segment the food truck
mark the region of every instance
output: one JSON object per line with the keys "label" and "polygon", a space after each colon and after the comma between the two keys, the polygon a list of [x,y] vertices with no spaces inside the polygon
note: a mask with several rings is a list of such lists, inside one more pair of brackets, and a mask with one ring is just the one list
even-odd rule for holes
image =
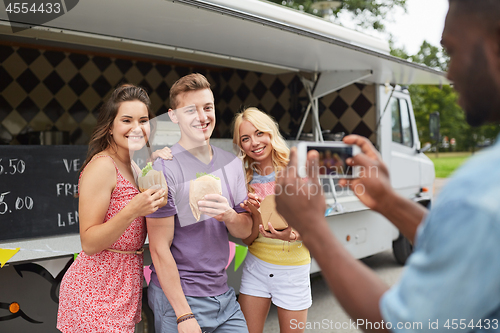
{"label": "food truck", "polygon": [[[255,106],[273,116],[291,146],[303,141],[333,141],[352,133],[369,137],[390,169],[392,186],[403,196],[427,206],[432,201],[434,173],[433,164],[422,152],[410,97],[404,86],[411,84],[449,84],[443,72],[391,56],[387,42],[285,7],[258,0],[105,0],[64,0],[49,13],[47,7],[33,7],[31,2],[0,8],[0,188],[0,332],[55,332],[60,280],[81,249],[78,231],[78,201],[75,197],[80,167],[85,159],[88,144],[101,104],[116,86],[126,82],[142,86],[149,92],[155,114],[164,116],[169,107],[169,88],[181,76],[193,72],[203,73],[211,82],[216,104],[217,124],[210,143],[231,151],[231,122],[236,112],[247,106]],[[393,248],[398,261],[403,264],[411,251],[411,244],[382,216],[369,210],[348,189],[338,187],[332,179],[323,179],[328,209],[326,213],[331,230],[356,258],[362,258]],[[155,148],[174,144],[179,131],[168,122],[160,122],[153,144]],[[154,323],[145,297],[143,303],[143,320],[137,327],[137,332],[152,332]],[[230,283],[237,290],[241,269],[235,271],[234,260],[227,267]],[[144,255],[146,264],[151,260],[147,250]],[[313,260],[312,273],[320,269]]]}

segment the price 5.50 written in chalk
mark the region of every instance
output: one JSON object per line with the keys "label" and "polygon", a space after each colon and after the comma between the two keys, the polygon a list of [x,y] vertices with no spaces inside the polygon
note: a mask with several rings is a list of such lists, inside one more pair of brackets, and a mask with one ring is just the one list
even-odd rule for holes
{"label": "price 5.50 written in chalk", "polygon": [[[8,166],[4,166],[2,160],[2,158],[0,158],[0,175],[5,174],[3,173],[13,175],[17,173],[21,174],[24,173],[26,167],[24,161],[19,159],[13,158],[8,159]],[[6,158],[5,163],[7,163],[7,159]]]}
{"label": "price 5.50 written in chalk", "polygon": [[[17,198],[14,205],[14,209],[17,210],[27,209],[30,210],[33,208],[34,203],[32,198],[28,196],[25,196],[24,199],[20,197],[17,197]],[[10,192],[5,192],[0,194],[0,215],[2,215],[8,212],[8,213],[12,213],[12,209],[9,209],[9,208],[8,204],[4,201],[5,197],[11,192],[9,191]]]}

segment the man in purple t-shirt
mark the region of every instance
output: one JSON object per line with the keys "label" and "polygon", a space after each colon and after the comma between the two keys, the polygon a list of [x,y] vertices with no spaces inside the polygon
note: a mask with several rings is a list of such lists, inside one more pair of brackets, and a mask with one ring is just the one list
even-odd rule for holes
{"label": "man in purple t-shirt", "polygon": [[[153,260],[151,281],[148,291],[149,305],[154,311],[156,332],[175,332],[198,333],[203,331],[236,333],[248,331],[244,317],[236,300],[234,290],[228,287],[225,269],[229,255],[228,231],[236,238],[246,238],[251,234],[252,218],[240,205],[247,197],[243,167],[241,161],[232,154],[208,145],[215,123],[214,98],[208,82],[202,74],[190,74],[178,80],[171,88],[169,116],[173,122],[178,124],[181,132],[181,139],[172,148],[173,160],[156,160],[154,168],[164,173],[168,186],[168,201],[166,205],[147,217],[147,222],[150,252]],[[198,222],[194,216],[189,201],[190,182],[201,172],[220,178],[222,194],[208,194],[198,205],[201,215]]]}

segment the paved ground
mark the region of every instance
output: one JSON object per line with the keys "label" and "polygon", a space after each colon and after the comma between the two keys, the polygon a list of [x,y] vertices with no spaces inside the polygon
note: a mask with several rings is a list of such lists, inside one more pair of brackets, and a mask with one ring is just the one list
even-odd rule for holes
{"label": "paved ground", "polygon": [[[322,333],[331,332],[351,333],[352,332],[361,332],[354,329],[335,329],[335,324],[340,325],[343,323],[349,323],[349,318],[345,313],[331,292],[320,274],[319,273],[311,277],[311,284],[313,299],[313,304],[308,313],[308,322],[313,326],[315,322],[317,329],[306,329],[306,332]],[[403,269],[403,267],[396,263],[391,250],[390,250],[362,260],[368,266],[375,271],[378,276],[388,285],[392,285],[398,281]],[[276,307],[272,306],[265,325],[264,333],[280,333]],[[437,178],[434,185],[435,195],[439,193],[447,180]]]}
{"label": "paved ground", "polygon": [[[335,297],[331,293],[321,275],[317,274],[312,276],[311,283],[313,298],[313,304],[308,313],[308,322],[312,325],[316,325],[317,329],[309,329],[304,332],[341,332],[343,333],[362,332],[354,329],[335,329],[335,324],[340,325],[343,323],[349,323],[349,318],[345,313],[338,303]],[[387,251],[363,260],[363,262],[373,269],[388,285],[393,285],[398,279],[403,269],[404,268],[395,262],[392,251]],[[272,306],[265,326],[264,333],[280,333],[276,307]]]}

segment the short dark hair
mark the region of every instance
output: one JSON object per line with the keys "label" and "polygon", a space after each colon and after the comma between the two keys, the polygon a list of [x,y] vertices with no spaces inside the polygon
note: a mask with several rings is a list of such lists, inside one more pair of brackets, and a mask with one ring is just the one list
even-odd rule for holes
{"label": "short dark hair", "polygon": [[453,3],[460,14],[465,14],[470,17],[476,17],[479,22],[483,23],[486,28],[492,32],[496,32],[490,29],[495,27],[500,21],[500,0],[449,0],[450,7]]}

